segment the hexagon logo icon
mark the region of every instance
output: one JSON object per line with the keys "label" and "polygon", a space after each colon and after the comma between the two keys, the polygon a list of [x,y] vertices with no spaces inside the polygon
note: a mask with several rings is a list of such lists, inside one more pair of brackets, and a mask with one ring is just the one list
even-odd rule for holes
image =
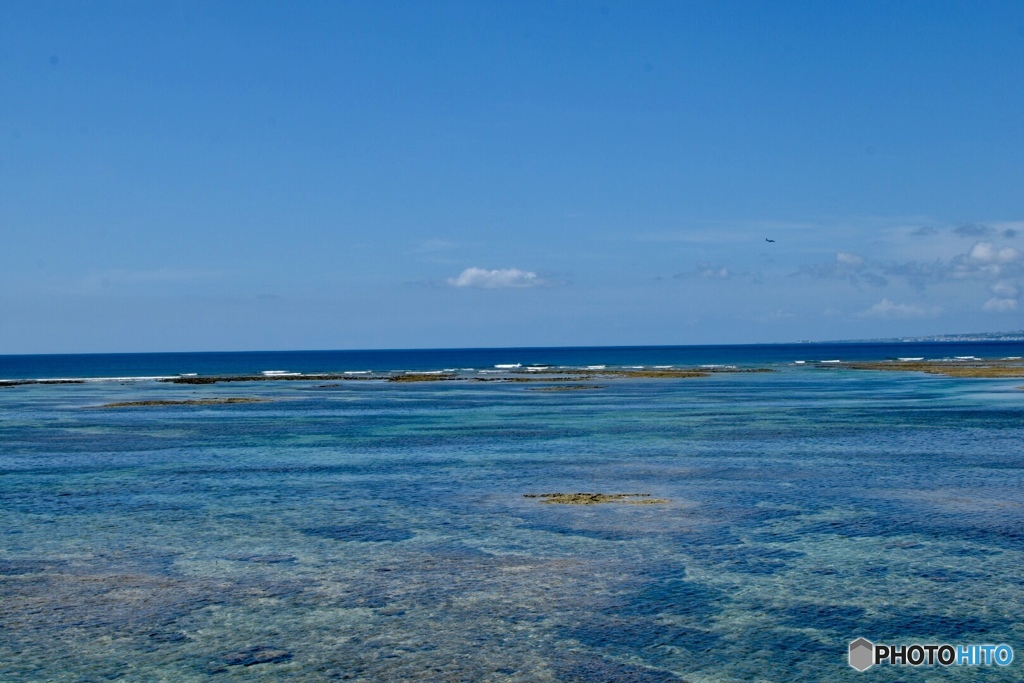
{"label": "hexagon logo icon", "polygon": [[852,641],[849,645],[849,665],[858,671],[863,672],[872,666],[874,662],[874,644],[862,637]]}

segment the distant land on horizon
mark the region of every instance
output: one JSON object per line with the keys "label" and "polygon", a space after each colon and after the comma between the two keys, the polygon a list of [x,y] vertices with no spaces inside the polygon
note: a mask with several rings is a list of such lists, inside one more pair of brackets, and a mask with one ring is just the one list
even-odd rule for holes
{"label": "distant land on horizon", "polygon": [[836,340],[829,342],[803,340],[797,343],[889,343],[912,342],[973,342],[996,341],[1024,341],[1024,330],[1016,331],[968,333],[916,336],[909,336],[886,338],[861,339],[849,340]]}

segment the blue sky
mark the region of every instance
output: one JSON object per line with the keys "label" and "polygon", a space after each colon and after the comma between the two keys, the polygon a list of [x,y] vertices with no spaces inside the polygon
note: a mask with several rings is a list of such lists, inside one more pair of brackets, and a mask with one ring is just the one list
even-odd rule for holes
{"label": "blue sky", "polygon": [[1018,2],[366,2],[0,3],[0,353],[775,342],[1020,329],[1024,321],[1024,4]]}

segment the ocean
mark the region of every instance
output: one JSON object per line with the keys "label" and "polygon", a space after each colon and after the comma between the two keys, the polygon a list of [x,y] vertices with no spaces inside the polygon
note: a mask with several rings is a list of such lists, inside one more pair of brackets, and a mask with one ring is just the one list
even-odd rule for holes
{"label": "ocean", "polygon": [[[875,643],[1007,644],[1024,654],[1024,380],[849,369],[843,363],[893,359],[998,359],[1024,356],[1022,342],[736,345],[732,346],[0,356],[0,380],[89,380],[78,383],[0,383],[0,681],[692,681],[1022,680],[1020,660],[1005,666],[877,666],[861,674],[847,664],[848,643],[861,636]],[[307,379],[176,384],[155,377],[452,371],[453,381]],[[716,369],[703,377],[602,377],[599,370],[642,367]],[[645,494],[596,505],[562,505],[536,495],[579,492]],[[595,371],[572,390],[539,374],[519,382],[528,367]]]}
{"label": "ocean", "polygon": [[790,344],[627,347],[589,347],[322,351],[231,352],[37,355],[0,355],[0,379],[53,378],[124,378],[161,376],[191,373],[210,375],[250,374],[277,369],[308,373],[374,370],[379,371],[409,370],[424,371],[469,367],[483,369],[505,364],[570,366],[577,367],[605,364],[611,366],[732,364],[755,365],[839,359],[849,361],[892,360],[900,357],[951,358],[980,354],[988,359],[1024,355],[1024,342],[1010,342],[800,343]]}

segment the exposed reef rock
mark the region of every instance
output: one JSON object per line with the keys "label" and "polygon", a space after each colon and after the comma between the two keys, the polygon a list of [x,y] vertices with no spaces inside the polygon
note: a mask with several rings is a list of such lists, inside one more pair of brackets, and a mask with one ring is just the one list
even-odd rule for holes
{"label": "exposed reef rock", "polygon": [[214,405],[237,404],[260,403],[269,401],[272,399],[256,398],[233,397],[229,398],[215,398],[199,399],[177,400],[150,400],[117,402],[105,404],[98,407],[105,408],[139,407],[162,406],[199,406]]}
{"label": "exposed reef rock", "polygon": [[405,373],[389,376],[386,381],[393,382],[422,382],[445,381],[451,381],[459,379],[456,375],[449,373],[445,374],[427,373]]}
{"label": "exposed reef rock", "polygon": [[556,382],[574,382],[585,381],[593,377],[588,373],[587,375],[567,377],[497,377],[491,378],[475,377],[471,380],[478,382],[522,383],[539,382],[549,383]]}
{"label": "exposed reef rock", "polygon": [[854,362],[837,364],[819,365],[818,367],[833,369],[842,369],[922,372],[960,378],[1007,378],[1024,377],[1024,364],[1019,360],[985,360],[897,361],[867,362]]}
{"label": "exposed reef rock", "polygon": [[649,493],[616,493],[612,494],[596,493],[546,493],[542,494],[523,494],[527,498],[541,498],[540,502],[544,504],[589,505],[608,503],[619,503],[635,505],[661,504],[669,502],[667,499],[651,498]]}
{"label": "exposed reef rock", "polygon": [[384,375],[349,375],[329,373],[322,374],[254,375],[191,376],[187,376],[159,379],[158,382],[192,385],[201,385],[228,382],[275,381],[297,381],[352,380],[385,379]]}

